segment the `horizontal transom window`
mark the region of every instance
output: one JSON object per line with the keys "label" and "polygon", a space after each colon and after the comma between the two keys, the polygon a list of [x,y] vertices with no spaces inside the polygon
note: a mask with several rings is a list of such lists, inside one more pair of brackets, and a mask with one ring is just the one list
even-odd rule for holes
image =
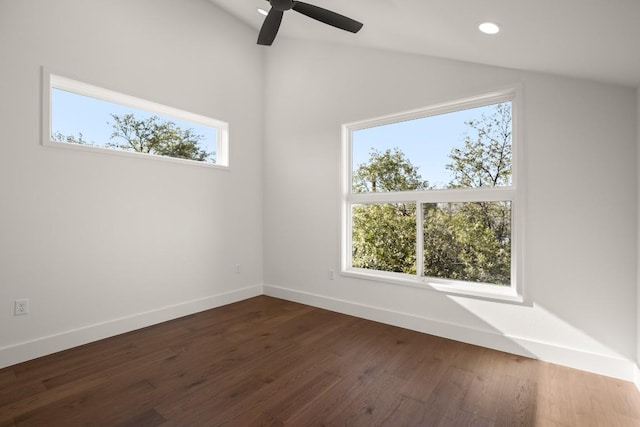
{"label": "horizontal transom window", "polygon": [[163,105],[54,74],[45,71],[43,75],[45,92],[43,99],[43,144],[91,151],[123,154],[213,166],[228,166],[228,124],[219,120]]}

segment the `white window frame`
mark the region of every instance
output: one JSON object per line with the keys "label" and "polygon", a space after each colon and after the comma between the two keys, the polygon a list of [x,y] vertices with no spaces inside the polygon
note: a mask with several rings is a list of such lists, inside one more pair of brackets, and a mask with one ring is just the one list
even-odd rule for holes
{"label": "white window frame", "polygon": [[[523,227],[524,219],[523,175],[521,121],[522,114],[521,89],[518,85],[510,88],[416,110],[346,124],[342,125],[341,206],[341,274],[344,276],[410,286],[453,294],[518,303],[524,302],[524,292],[522,280]],[[510,186],[455,189],[441,189],[393,192],[357,193],[352,190],[352,135],[354,131],[384,125],[500,103],[508,101],[512,103],[512,182]],[[423,238],[421,214],[423,203],[470,202],[483,202],[511,201],[511,285],[505,286],[429,277],[422,277],[423,268],[422,259]],[[352,207],[359,204],[396,203],[416,203],[417,209],[416,260],[417,274],[396,273],[352,267]]]}
{"label": "white window frame", "polygon": [[[43,67],[42,72],[42,132],[41,139],[42,145],[62,148],[100,153],[119,156],[125,156],[164,161],[208,167],[228,169],[229,165],[229,124],[223,121],[143,99],[101,87],[68,77]],[[165,117],[179,119],[217,129],[216,159],[215,163],[143,153],[56,141],[51,139],[52,131],[52,115],[51,93],[53,89],[58,89],[120,105],[142,110]]]}

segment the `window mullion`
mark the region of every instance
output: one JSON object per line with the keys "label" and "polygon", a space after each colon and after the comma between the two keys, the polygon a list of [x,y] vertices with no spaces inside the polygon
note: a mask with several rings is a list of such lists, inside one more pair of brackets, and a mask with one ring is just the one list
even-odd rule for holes
{"label": "window mullion", "polygon": [[350,192],[346,194],[347,200],[353,203],[392,203],[411,202],[416,201],[424,203],[474,202],[485,201],[515,200],[516,188],[512,186],[509,187],[486,187],[474,188],[452,189],[409,191],[364,193],[360,193]]}
{"label": "window mullion", "polygon": [[416,202],[416,268],[416,272],[417,278],[422,278],[424,271],[424,225],[423,204],[417,201]]}

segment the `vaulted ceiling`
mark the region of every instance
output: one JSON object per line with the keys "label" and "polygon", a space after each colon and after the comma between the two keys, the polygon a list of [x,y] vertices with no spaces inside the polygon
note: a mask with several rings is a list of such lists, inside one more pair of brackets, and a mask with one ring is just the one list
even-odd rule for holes
{"label": "vaulted ceiling", "polygon": [[[363,29],[355,35],[320,23],[293,11],[287,11],[273,46],[264,49],[277,49],[278,38],[283,37],[323,41],[378,48],[519,69],[545,72],[636,87],[640,85],[640,0],[361,0],[308,0],[307,2],[345,15],[364,23]],[[258,7],[268,10],[270,6],[266,0],[209,0],[257,30],[256,38],[264,17],[257,12]],[[477,31],[478,23],[492,21],[500,24],[501,30],[497,35],[490,36]]]}

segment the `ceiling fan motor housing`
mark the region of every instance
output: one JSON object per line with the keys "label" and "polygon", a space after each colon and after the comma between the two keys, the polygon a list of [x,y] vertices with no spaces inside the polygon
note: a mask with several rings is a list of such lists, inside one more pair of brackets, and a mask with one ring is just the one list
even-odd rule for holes
{"label": "ceiling fan motor housing", "polygon": [[295,1],[291,0],[270,0],[270,3],[272,7],[278,10],[283,11],[290,10],[293,6]]}

